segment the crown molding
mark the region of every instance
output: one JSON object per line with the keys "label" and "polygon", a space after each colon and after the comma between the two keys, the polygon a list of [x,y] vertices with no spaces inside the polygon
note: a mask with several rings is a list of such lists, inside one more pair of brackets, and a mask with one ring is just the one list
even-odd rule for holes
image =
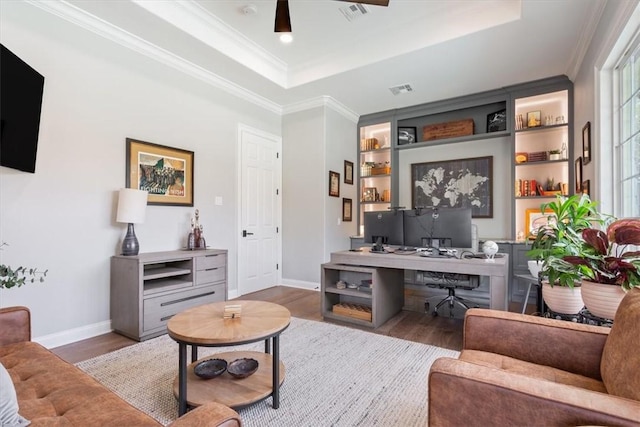
{"label": "crown molding", "polygon": [[209,71],[147,41],[99,18],[63,0],[57,1],[48,1],[24,0],[28,3],[107,39],[184,73],[260,107],[277,114],[282,115],[283,110],[281,106],[218,75]]}
{"label": "crown molding", "polygon": [[598,23],[601,18],[606,6],[606,2],[598,2],[582,29],[578,42],[567,68],[567,76],[573,81],[574,81],[579,72],[592,40],[598,27]]}
{"label": "crown molding", "polygon": [[204,8],[192,0],[175,1],[171,2],[162,1],[130,0],[135,4],[200,41],[284,88],[288,87],[288,68],[286,63],[228,25]]}
{"label": "crown molding", "polygon": [[357,123],[359,119],[359,115],[341,103],[330,96],[325,95],[291,104],[284,106],[282,111],[283,115],[294,113],[320,107],[328,107],[340,114],[352,122]]}

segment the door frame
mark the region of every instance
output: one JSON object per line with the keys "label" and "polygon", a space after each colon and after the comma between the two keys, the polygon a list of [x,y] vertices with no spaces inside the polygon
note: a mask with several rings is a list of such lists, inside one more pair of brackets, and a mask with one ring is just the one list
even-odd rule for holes
{"label": "door frame", "polygon": [[240,265],[241,256],[242,234],[242,178],[243,166],[242,162],[243,132],[247,132],[272,141],[276,146],[276,150],[279,154],[279,160],[276,164],[276,184],[279,190],[279,195],[276,196],[276,219],[279,229],[276,239],[277,248],[277,252],[276,256],[279,267],[276,272],[276,283],[282,283],[282,234],[283,230],[282,223],[282,197],[283,193],[282,186],[282,137],[247,125],[242,123],[238,123],[237,138],[236,193],[237,197],[236,222],[236,243],[237,253],[235,266],[237,279],[235,295],[230,294],[229,299],[243,295],[242,293]]}

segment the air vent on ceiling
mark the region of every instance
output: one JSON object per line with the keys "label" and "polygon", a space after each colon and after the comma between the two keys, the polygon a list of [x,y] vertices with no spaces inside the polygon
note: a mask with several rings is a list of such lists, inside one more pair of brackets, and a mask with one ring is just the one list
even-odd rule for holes
{"label": "air vent on ceiling", "polygon": [[347,20],[351,22],[352,21],[370,13],[370,11],[368,7],[362,4],[355,3],[353,4],[339,8]]}
{"label": "air vent on ceiling", "polygon": [[413,89],[410,84],[401,84],[403,85],[399,85],[392,87],[389,88],[393,95],[397,95],[410,92],[414,90]]}

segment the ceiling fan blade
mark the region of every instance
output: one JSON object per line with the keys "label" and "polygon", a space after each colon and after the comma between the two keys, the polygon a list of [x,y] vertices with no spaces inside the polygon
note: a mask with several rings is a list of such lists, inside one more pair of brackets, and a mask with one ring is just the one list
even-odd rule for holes
{"label": "ceiling fan blade", "polygon": [[277,0],[275,21],[274,32],[292,32],[291,25],[289,9],[288,0]]}
{"label": "ceiling fan blade", "polygon": [[381,6],[387,7],[389,3],[389,0],[337,0],[340,1],[363,4]]}

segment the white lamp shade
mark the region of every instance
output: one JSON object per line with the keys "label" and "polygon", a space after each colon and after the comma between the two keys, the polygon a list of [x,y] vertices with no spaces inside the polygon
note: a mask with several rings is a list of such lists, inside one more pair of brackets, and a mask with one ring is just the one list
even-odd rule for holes
{"label": "white lamp shade", "polygon": [[124,188],[119,191],[117,214],[116,221],[122,223],[144,223],[146,216],[147,196],[149,192],[141,190]]}

